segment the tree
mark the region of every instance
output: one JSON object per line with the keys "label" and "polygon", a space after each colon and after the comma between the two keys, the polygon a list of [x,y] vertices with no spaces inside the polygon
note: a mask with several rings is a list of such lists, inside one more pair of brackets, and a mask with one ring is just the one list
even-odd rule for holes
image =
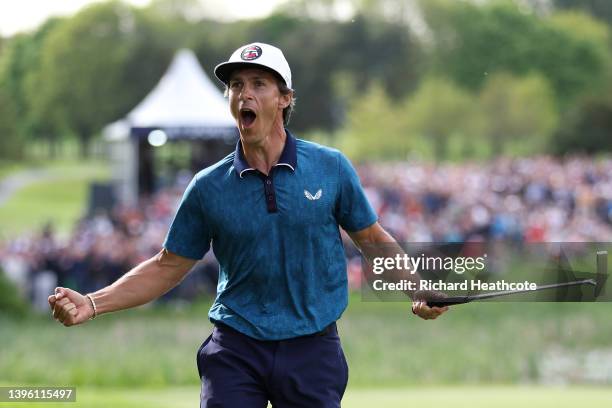
{"label": "tree", "polygon": [[0,150],[0,157],[5,158],[10,158],[14,159],[22,156],[23,141],[21,139],[19,134],[16,130],[15,124],[16,122],[16,116],[13,105],[2,88],[2,83],[0,83],[0,135],[2,135],[2,147]]}
{"label": "tree", "polygon": [[564,118],[555,136],[554,153],[563,154],[570,152],[581,152],[593,154],[603,152],[612,152],[612,109],[612,98],[609,90],[606,96],[596,96],[587,98],[571,110]]}
{"label": "tree", "polygon": [[555,18],[547,19],[526,12],[511,1],[486,2],[482,5],[444,0],[429,0],[420,2],[433,35],[433,69],[442,76],[449,76],[454,82],[473,90],[479,90],[489,75],[499,70],[523,77],[533,71],[539,73],[550,81],[562,109],[571,106],[578,98],[599,88],[605,83],[610,67],[610,51],[604,37],[592,34],[606,29],[591,18],[585,16],[569,25]]}
{"label": "tree", "polygon": [[564,9],[577,10],[589,13],[594,18],[605,22],[609,25],[612,25],[612,3],[608,0],[553,0],[553,5],[559,9]]}
{"label": "tree", "polygon": [[482,124],[482,119],[477,101],[470,93],[460,88],[445,78],[431,77],[423,81],[417,90],[408,100],[403,111],[404,119],[407,123],[407,128],[410,133],[429,142],[432,146],[435,158],[439,160],[448,158],[449,141],[454,137],[462,138],[465,149],[465,154],[469,152],[480,139]]}
{"label": "tree", "polygon": [[[5,122],[4,127],[3,140],[13,147],[9,150],[19,158],[23,153],[22,145],[28,140],[39,138],[50,142],[57,137],[56,129],[52,128],[44,119],[36,114],[33,108],[37,95],[38,88],[33,85],[33,78],[39,73],[42,50],[46,39],[51,31],[58,25],[61,20],[55,18],[47,21],[33,33],[18,34],[7,41],[0,58],[0,86],[3,96],[3,114],[11,118],[11,123]],[[8,146],[4,153],[9,151]],[[6,122],[10,119],[2,119]]]}
{"label": "tree", "polygon": [[[38,112],[43,112],[57,128],[78,135],[82,154],[86,155],[91,138],[106,124],[121,117],[147,90],[144,85],[152,86],[159,78],[170,60],[173,50],[159,50],[154,36],[144,39],[140,31],[147,22],[147,18],[142,18],[131,8],[119,2],[108,2],[91,5],[64,22],[51,32],[45,44],[41,60],[42,69],[35,81],[36,89],[31,96],[36,102],[34,108]],[[143,29],[145,33],[154,34],[154,30]]]}
{"label": "tree", "polygon": [[512,153],[532,154],[543,151],[549,147],[550,137],[555,130],[558,122],[558,117],[553,93],[547,81],[536,73],[523,78],[518,78],[506,73],[499,73],[489,77],[480,94],[481,111],[486,117],[484,133],[491,143],[493,154]]}
{"label": "tree", "polygon": [[205,4],[203,4],[198,0],[153,0],[148,7],[148,9],[160,15],[163,15],[172,20],[181,20],[183,21],[196,20],[204,16],[205,10]]}
{"label": "tree", "polygon": [[[334,93],[332,79],[337,72],[350,72],[363,93],[374,81],[382,84],[389,95],[398,101],[414,88],[419,74],[419,47],[405,26],[358,14],[350,21],[341,22],[314,19],[290,13],[277,13],[265,19],[239,23],[235,43],[231,50],[241,45],[240,41],[253,39],[278,45],[283,51],[291,66],[298,100],[297,108],[292,120],[292,127],[299,131],[318,129],[333,130],[341,128],[344,118],[341,113],[347,109],[346,103]],[[244,30],[240,26],[247,26],[245,37],[241,37]],[[222,58],[227,58],[227,51]]]}
{"label": "tree", "polygon": [[379,83],[373,83],[366,91],[361,93],[360,97],[353,100],[347,115],[346,125],[340,133],[339,144],[342,150],[351,157],[357,160],[367,160],[405,159],[412,149],[413,145],[404,123],[401,119],[398,105],[393,103]]}

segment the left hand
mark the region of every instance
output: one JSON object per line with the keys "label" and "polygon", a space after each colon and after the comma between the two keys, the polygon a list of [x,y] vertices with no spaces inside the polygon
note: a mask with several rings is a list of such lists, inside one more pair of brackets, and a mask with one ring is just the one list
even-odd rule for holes
{"label": "left hand", "polygon": [[448,311],[448,306],[440,307],[429,307],[427,304],[427,299],[438,299],[442,297],[446,297],[446,295],[440,292],[422,291],[418,291],[415,295],[414,300],[412,303],[412,312],[416,315],[425,320],[433,320],[435,319],[447,311]]}

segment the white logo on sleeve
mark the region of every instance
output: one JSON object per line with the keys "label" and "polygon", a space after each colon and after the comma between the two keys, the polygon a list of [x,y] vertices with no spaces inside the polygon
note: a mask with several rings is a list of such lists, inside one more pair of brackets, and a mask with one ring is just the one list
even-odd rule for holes
{"label": "white logo on sleeve", "polygon": [[311,201],[320,199],[322,195],[322,191],[320,188],[314,195],[314,197],[309,191],[305,190],[304,191],[305,196],[308,200],[312,200]]}

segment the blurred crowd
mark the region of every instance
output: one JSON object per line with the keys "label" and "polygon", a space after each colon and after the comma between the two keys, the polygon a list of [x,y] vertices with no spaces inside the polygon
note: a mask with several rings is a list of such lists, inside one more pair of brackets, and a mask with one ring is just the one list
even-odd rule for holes
{"label": "blurred crowd", "polygon": [[[554,158],[548,157],[510,159],[502,158],[487,163],[449,164],[418,163],[372,164],[359,166],[358,171],[367,194],[383,226],[400,242],[459,242],[475,240],[510,240],[522,242],[606,242],[612,240],[612,159],[596,160],[586,157]],[[110,214],[102,213],[82,219],[67,239],[58,239],[50,225],[37,236],[25,236],[0,243],[0,268],[39,308],[44,309],[49,292],[57,285],[70,287],[83,292],[91,292],[114,281],[133,266],[158,252],[187,182],[184,178],[172,188],[163,190],[148,199],[143,199],[138,207],[117,206]],[[209,253],[186,278],[187,282],[170,292],[164,299],[192,299],[203,291],[215,292],[217,266],[213,254]],[[358,253],[343,234],[349,265],[349,283],[357,285],[361,265]]]}
{"label": "blurred crowd", "polygon": [[[169,225],[186,184],[182,183],[173,188],[164,190],[149,198],[142,198],[138,207],[117,206],[108,214],[103,212],[81,219],[66,239],[59,238],[51,225],[47,225],[39,235],[18,237],[0,244],[0,268],[16,285],[24,296],[31,299],[36,308],[44,311],[47,307],[47,298],[55,286],[65,286],[87,294],[113,282],[134,266],[159,252]],[[217,264],[211,252],[199,263],[180,286],[174,289],[162,298],[166,300],[176,298],[190,300],[203,291],[212,292],[216,286]]]}
{"label": "blurred crowd", "polygon": [[360,175],[371,202],[379,214],[381,223],[390,230],[396,239],[403,242],[460,242],[475,239],[507,239],[530,242],[587,242],[610,241],[612,237],[612,159],[597,161],[587,157],[575,157],[560,159],[545,157],[511,159],[502,158],[486,163],[458,164],[431,164],[405,163],[389,165],[377,164],[360,168]]}

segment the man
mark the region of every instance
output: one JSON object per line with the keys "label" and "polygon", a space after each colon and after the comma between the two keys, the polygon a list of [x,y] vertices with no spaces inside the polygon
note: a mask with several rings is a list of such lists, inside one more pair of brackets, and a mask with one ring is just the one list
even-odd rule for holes
{"label": "man", "polygon": [[[268,44],[254,43],[237,49],[227,62],[217,65],[215,75],[225,84],[231,112],[241,133],[235,152],[197,174],[186,190],[160,253],[136,267],[110,286],[85,296],[65,288],[59,288],[49,300],[54,316],[66,326],[78,324],[98,315],[147,303],[177,285],[194,264],[212,247],[220,265],[219,282],[215,301],[208,316],[215,325],[213,333],[198,350],[197,363],[202,383],[201,407],[266,407],[269,400],[276,407],[339,407],[348,379],[348,370],[335,325],[347,305],[346,264],[338,226],[344,228],[358,247],[395,242],[381,227],[361,187],[357,174],[347,159],[339,151],[297,139],[286,128],[294,102],[290,68],[281,50]],[[429,308],[425,302],[414,302],[412,311],[424,319],[435,319],[447,308]]]}

